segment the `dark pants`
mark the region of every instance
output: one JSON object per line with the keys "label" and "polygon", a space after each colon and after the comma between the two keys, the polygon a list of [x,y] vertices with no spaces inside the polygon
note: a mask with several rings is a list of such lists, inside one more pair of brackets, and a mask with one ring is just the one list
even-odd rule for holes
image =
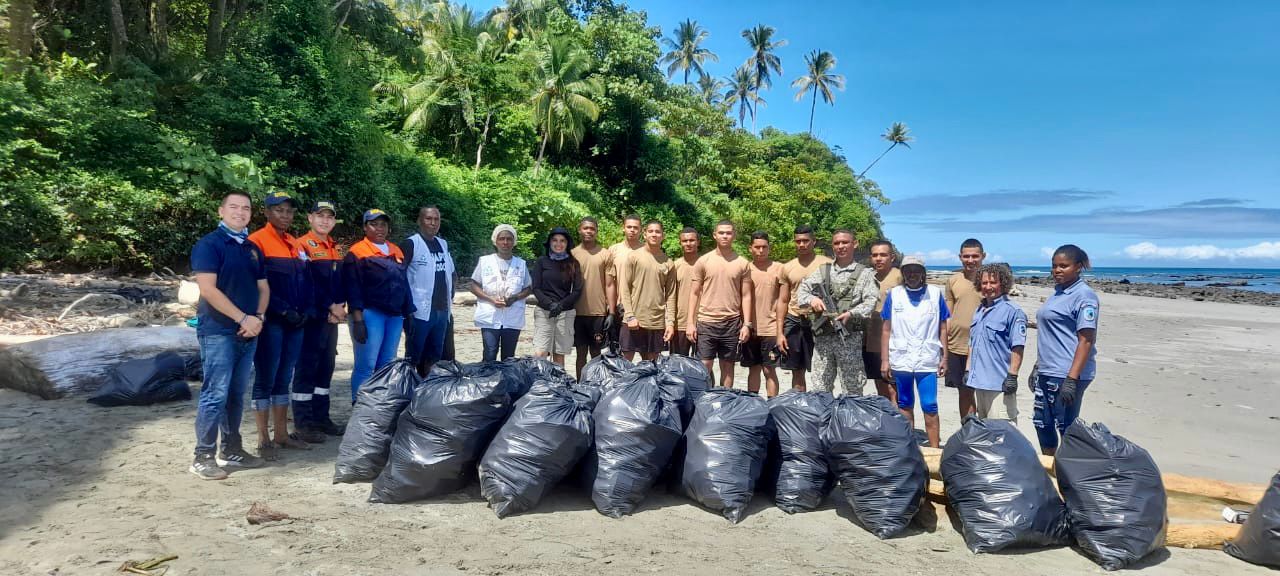
{"label": "dark pants", "polygon": [[317,427],[330,421],[330,386],[335,367],[336,351],[338,336],[338,324],[330,323],[325,319],[310,319],[304,328],[302,349],[294,375],[291,397],[295,426],[303,428]]}
{"label": "dark pants", "polygon": [[244,409],[244,394],[250,380],[255,349],[258,343],[257,339],[244,339],[232,334],[213,334],[209,335],[198,335],[203,374],[195,425],[197,441],[195,453],[213,455],[221,431],[223,450],[241,448],[240,427]]}
{"label": "dark pants", "polygon": [[[505,360],[514,356],[519,336],[521,331],[516,329],[487,329],[481,329],[483,346],[483,361],[489,362],[501,359]],[[499,359],[499,348],[501,355]]]}
{"label": "dark pants", "polygon": [[451,321],[449,312],[445,310],[441,311],[433,310],[429,321],[413,318],[412,341],[407,343],[406,357],[416,365],[432,365],[443,358],[448,329]]}
{"label": "dark pants", "polygon": [[441,360],[451,361],[455,360],[454,329],[454,321],[451,313],[450,315],[442,353]]}
{"label": "dark pants", "polygon": [[303,329],[287,326],[282,322],[268,318],[257,338],[258,343],[254,359],[255,376],[252,393],[253,407],[255,411],[264,411],[276,406],[288,406],[290,402],[290,390],[303,341]]}

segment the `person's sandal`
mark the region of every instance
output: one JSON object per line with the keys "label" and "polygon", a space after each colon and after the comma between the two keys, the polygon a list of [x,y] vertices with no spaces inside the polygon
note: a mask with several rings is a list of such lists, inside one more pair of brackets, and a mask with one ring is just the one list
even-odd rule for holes
{"label": "person's sandal", "polygon": [[284,449],[305,450],[310,450],[310,445],[295,434],[291,434],[282,442],[277,442],[277,445]]}
{"label": "person's sandal", "polygon": [[269,462],[278,460],[279,456],[278,453],[278,449],[275,443],[269,441],[267,442],[260,443],[258,447],[259,455],[262,459]]}

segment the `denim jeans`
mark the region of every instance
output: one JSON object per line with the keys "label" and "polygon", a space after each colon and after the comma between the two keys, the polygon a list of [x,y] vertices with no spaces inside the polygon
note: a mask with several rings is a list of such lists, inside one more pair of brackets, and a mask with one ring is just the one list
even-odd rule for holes
{"label": "denim jeans", "polygon": [[278,320],[268,319],[257,339],[258,343],[254,359],[255,374],[252,394],[254,411],[265,411],[274,406],[288,406],[290,401],[289,391],[303,342],[303,329],[287,326]]}
{"label": "denim jeans", "polygon": [[413,340],[406,345],[406,357],[413,361],[416,365],[422,363],[433,364],[443,358],[447,333],[450,322],[450,314],[448,310],[433,310],[429,322],[413,318]]}
{"label": "denim jeans", "polygon": [[393,316],[371,308],[367,308],[362,312],[367,332],[367,338],[364,344],[353,341],[354,353],[354,363],[351,381],[352,404],[354,403],[360,386],[371,376],[373,372],[394,360],[399,346],[404,318],[400,316]]}
{"label": "denim jeans", "polygon": [[304,328],[302,349],[294,374],[293,385],[290,396],[292,401],[295,426],[306,428],[318,426],[330,421],[330,387],[335,365],[338,325],[327,321],[327,318],[316,319],[312,317]]}
{"label": "denim jeans", "polygon": [[1064,379],[1039,374],[1034,393],[1034,403],[1033,422],[1041,448],[1057,448],[1061,436],[1080,414],[1084,394],[1091,381],[1082,380],[1078,382],[1075,400],[1070,404],[1063,403],[1058,397],[1058,391]]}
{"label": "denim jeans", "polygon": [[[521,330],[504,328],[500,329],[493,329],[481,328],[483,349],[482,356],[483,361],[488,362],[500,359],[505,360],[514,356],[518,340]],[[499,352],[502,353],[499,359]]]}
{"label": "denim jeans", "polygon": [[244,395],[251,376],[253,358],[258,343],[257,339],[242,339],[233,334],[198,335],[202,365],[203,382],[199,397],[195,423],[196,441],[195,455],[214,454],[220,430],[222,434],[222,445],[224,449],[241,447],[240,426],[244,409]]}

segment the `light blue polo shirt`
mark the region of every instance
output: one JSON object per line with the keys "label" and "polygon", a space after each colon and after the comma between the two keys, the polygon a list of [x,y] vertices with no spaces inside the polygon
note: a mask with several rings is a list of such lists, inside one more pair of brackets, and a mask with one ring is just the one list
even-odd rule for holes
{"label": "light blue polo shirt", "polygon": [[970,328],[969,376],[966,384],[972,388],[991,391],[1001,391],[1007,374],[1013,347],[1026,345],[1027,317],[1020,307],[1001,296],[989,305],[983,304],[976,310]]}
{"label": "light blue polo shirt", "polygon": [[[1098,297],[1083,279],[1065,287],[1057,287],[1037,312],[1038,332],[1038,357],[1039,373],[1045,377],[1066,378],[1073,360],[1078,340],[1077,334],[1080,330],[1097,328],[1100,306]],[[1088,359],[1078,379],[1082,381],[1090,381],[1096,376],[1096,341],[1089,353]]]}

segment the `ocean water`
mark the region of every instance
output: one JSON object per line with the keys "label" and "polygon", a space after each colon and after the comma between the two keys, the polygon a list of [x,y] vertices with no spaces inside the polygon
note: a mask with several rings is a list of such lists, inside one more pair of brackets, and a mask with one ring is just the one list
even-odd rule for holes
{"label": "ocean water", "polygon": [[[1188,286],[1203,286],[1214,283],[1232,283],[1242,281],[1247,282],[1246,286],[1232,286],[1228,288],[1271,293],[1280,293],[1280,269],[1202,268],[1154,268],[1132,267],[1097,267],[1083,273],[1086,279],[1120,280],[1125,278],[1134,283],[1169,284],[1181,282]],[[1030,277],[1050,277],[1049,266],[1012,266],[1015,276]],[[956,269],[959,267],[929,267],[933,269]]]}

